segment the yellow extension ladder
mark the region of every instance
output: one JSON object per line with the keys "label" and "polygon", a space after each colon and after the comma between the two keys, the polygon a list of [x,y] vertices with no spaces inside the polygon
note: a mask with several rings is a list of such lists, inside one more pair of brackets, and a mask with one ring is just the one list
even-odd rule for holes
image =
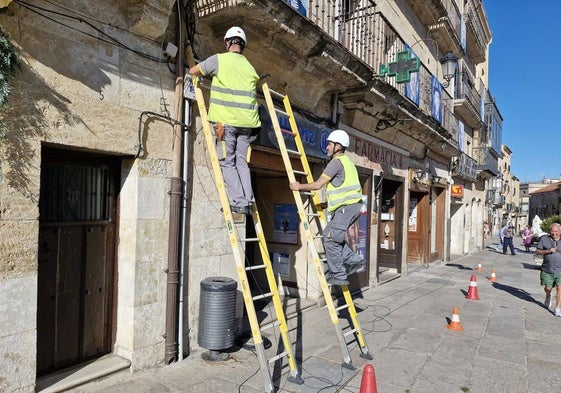
{"label": "yellow extension ladder", "polygon": [[[291,342],[288,337],[288,329],[275,277],[256,205],[252,205],[251,213],[255,228],[256,238],[239,239],[236,231],[224,182],[216,151],[215,136],[208,120],[208,116],[203,94],[199,84],[199,77],[193,76],[192,81],[207,145],[211,160],[215,179],[233,252],[246,310],[258,359],[266,393],[271,393],[275,391],[269,369],[269,365],[286,356],[290,370],[288,381],[299,384],[303,383],[296,364]],[[282,341],[284,351],[267,360],[261,331],[278,327]],[[257,318],[254,301],[262,299],[272,299],[277,319],[261,327]],[[248,282],[247,271],[264,269],[269,287],[269,292],[253,296]],[[263,264],[259,265],[246,266],[244,251],[239,243],[258,242]]]}
{"label": "yellow extension ladder", "polygon": [[[322,238],[321,234],[327,225],[326,215],[321,205],[317,191],[308,192],[292,191],[296,203],[302,227],[305,233],[308,246],[313,262],[314,268],[318,276],[329,313],[333,324],[343,357],[343,366],[354,370],[347,345],[346,337],[355,334],[361,350],[360,356],[367,359],[371,359],[358,319],[356,310],[348,286],[342,286],[341,288],[346,304],[336,308],[325,277],[323,263],[326,258],[321,258],[315,243],[315,239]],[[306,176],[308,184],[314,181],[288,96],[270,89],[265,82],[262,88],[273,127],[275,132],[279,147],[290,183],[296,181],[295,174]],[[344,333],[338,317],[338,311],[347,309],[352,323],[351,329]],[[278,118],[279,114],[288,117],[291,131],[282,130]],[[312,215],[306,212],[301,194],[309,196],[313,212]],[[284,140],[285,136],[293,137],[297,150],[288,150]],[[291,156],[300,159],[303,171],[295,171],[292,166]],[[273,103],[272,95],[281,100],[284,106],[284,110],[277,109]],[[320,230],[315,236],[309,223],[311,217],[315,221],[316,227]]]}

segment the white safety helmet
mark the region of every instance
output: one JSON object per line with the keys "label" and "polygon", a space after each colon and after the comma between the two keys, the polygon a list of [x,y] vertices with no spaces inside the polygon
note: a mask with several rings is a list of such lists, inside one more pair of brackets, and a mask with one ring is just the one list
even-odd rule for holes
{"label": "white safety helmet", "polygon": [[226,41],[232,38],[237,37],[241,38],[243,41],[243,45],[247,45],[247,39],[244,30],[239,27],[236,26],[229,28],[224,37],[224,41]]}
{"label": "white safety helmet", "polygon": [[350,143],[350,139],[349,135],[345,131],[338,129],[331,132],[328,137],[327,140],[332,142],[334,143],[338,143],[340,144],[345,148],[349,147]]}

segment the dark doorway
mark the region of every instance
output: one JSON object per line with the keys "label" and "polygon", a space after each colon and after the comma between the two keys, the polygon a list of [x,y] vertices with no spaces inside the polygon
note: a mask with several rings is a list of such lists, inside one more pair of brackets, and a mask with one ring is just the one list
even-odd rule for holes
{"label": "dark doorway", "polygon": [[402,247],[403,231],[402,226],[404,189],[403,182],[383,178],[380,199],[378,229],[378,276],[380,272],[380,268],[392,268],[397,270],[397,273],[401,273]]}
{"label": "dark doorway", "polygon": [[119,180],[120,161],[115,158],[44,148],[42,153],[38,266],[37,367],[38,377],[108,353],[112,343],[115,255],[116,240],[117,200]]}

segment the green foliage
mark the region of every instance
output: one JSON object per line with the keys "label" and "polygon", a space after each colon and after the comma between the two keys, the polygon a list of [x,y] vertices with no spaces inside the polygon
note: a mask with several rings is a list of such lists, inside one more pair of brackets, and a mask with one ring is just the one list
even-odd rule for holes
{"label": "green foliage", "polygon": [[552,216],[547,218],[543,220],[540,226],[543,231],[547,233],[550,233],[550,228],[553,223],[557,223],[561,224],[561,215],[555,215],[557,216]]}
{"label": "green foliage", "polygon": [[19,56],[9,38],[9,36],[0,24],[0,111],[6,105],[9,94],[11,90],[9,83],[10,78],[15,76],[20,69],[21,65]]}

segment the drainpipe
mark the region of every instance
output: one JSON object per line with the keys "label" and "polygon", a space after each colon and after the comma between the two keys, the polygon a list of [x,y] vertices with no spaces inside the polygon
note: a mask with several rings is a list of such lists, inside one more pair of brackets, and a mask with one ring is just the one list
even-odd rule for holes
{"label": "drainpipe", "polygon": [[[170,188],[170,208],[168,248],[167,287],[166,310],[165,343],[165,364],[177,361],[178,347],[178,320],[179,256],[182,193],[183,187],[182,180],[183,130],[181,126],[175,124],[173,138],[173,150],[172,173]],[[176,59],[176,78],[175,95],[176,99],[175,114],[176,118],[181,118],[183,114],[184,99],[183,94],[185,40],[185,23],[183,1],[177,1],[178,19],[178,51]]]}
{"label": "drainpipe", "polygon": [[[183,183],[183,202],[181,210],[181,234],[179,280],[178,325],[178,361],[184,360],[184,345],[186,343],[187,355],[189,355],[189,339],[184,343],[184,331],[190,331],[189,325],[184,326],[184,305],[186,299],[188,305],[188,296],[184,300],[185,287],[184,289],[185,275],[185,263],[186,241],[187,234],[186,227],[187,214],[188,192],[188,156],[189,136],[186,132],[184,135],[183,154],[183,171],[182,175]],[[191,106],[189,101],[185,99],[184,120],[188,127],[191,125],[191,117],[190,112]],[[188,286],[187,293],[188,295]]]}

